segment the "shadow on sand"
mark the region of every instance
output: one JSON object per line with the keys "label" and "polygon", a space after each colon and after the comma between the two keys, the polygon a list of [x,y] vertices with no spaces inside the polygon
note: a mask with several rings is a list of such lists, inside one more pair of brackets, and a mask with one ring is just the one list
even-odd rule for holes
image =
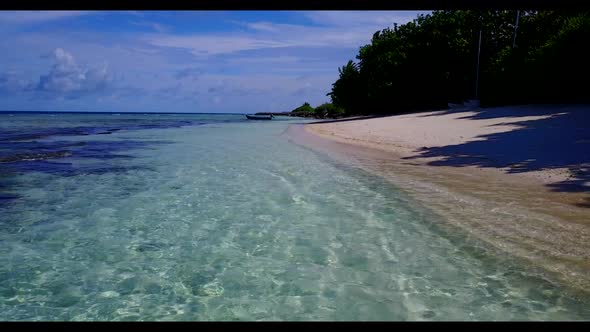
{"label": "shadow on sand", "polygon": [[[398,115],[412,114],[423,113],[432,113],[432,110],[424,110],[418,111],[414,110],[414,111],[399,112],[391,113],[385,113],[373,115],[366,115],[347,117],[343,118],[331,119],[314,119],[317,121],[306,123],[309,124],[330,123],[345,122],[359,120],[363,120],[379,118],[388,117]],[[445,112],[444,110],[439,112]],[[432,116],[431,114],[427,116]]]}
{"label": "shadow on sand", "polygon": [[[504,118],[511,118],[510,125],[516,125],[515,130],[478,136],[477,139],[461,144],[418,149],[418,155],[405,158],[410,159],[437,157],[441,159],[427,163],[433,166],[468,166],[506,168],[508,173],[515,173],[562,168],[566,168],[570,174],[567,180],[547,185],[555,192],[590,192],[590,106],[568,106],[553,105],[549,106],[525,106],[483,109],[477,109],[458,119],[478,120]],[[422,117],[450,114],[466,110],[448,110],[425,115]],[[514,122],[516,117],[545,116],[545,118],[534,120],[526,119]],[[590,208],[590,195],[584,202],[577,205]]]}

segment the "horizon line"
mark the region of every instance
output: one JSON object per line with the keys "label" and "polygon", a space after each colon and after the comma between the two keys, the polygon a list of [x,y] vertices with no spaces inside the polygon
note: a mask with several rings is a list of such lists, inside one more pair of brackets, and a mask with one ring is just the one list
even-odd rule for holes
{"label": "horizon line", "polygon": [[87,114],[237,114],[241,115],[246,114],[250,113],[242,113],[220,112],[149,112],[116,111],[43,111],[11,110],[0,110],[0,113],[64,113]]}

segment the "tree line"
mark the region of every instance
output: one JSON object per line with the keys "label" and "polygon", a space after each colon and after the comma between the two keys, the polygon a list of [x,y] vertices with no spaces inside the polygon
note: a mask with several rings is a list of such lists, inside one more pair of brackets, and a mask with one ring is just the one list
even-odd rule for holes
{"label": "tree line", "polygon": [[327,94],[331,99],[331,103],[324,104],[315,109],[307,103],[293,111],[299,114],[321,118],[376,114],[394,114],[399,112],[447,108],[449,102],[458,103],[478,97],[482,106],[493,106],[536,103],[582,103],[590,101],[587,81],[590,73],[590,48],[586,45],[590,39],[590,16],[588,12],[493,10],[443,10],[420,16],[406,24],[393,26],[374,33],[370,43],[361,47],[355,61],[351,60],[339,69],[339,77],[332,85],[332,90]]}

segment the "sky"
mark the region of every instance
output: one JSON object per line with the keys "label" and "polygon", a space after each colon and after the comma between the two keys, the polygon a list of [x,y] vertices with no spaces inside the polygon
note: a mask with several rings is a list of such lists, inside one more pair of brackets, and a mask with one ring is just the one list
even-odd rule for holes
{"label": "sky", "polygon": [[315,106],[328,101],[331,85],[338,77],[338,68],[355,58],[360,47],[369,43],[374,32],[391,26],[408,22],[425,12],[407,11],[112,11],[86,12],[82,11],[0,11],[0,110],[37,111],[67,111],[241,113],[289,111],[305,102]]}

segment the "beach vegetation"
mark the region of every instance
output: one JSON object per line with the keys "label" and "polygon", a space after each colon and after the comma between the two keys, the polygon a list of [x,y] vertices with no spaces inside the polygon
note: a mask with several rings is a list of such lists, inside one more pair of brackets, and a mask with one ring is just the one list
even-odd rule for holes
{"label": "beach vegetation", "polygon": [[313,117],[315,113],[315,112],[314,108],[307,102],[304,103],[304,104],[292,110],[291,113],[293,116],[306,117]]}
{"label": "beach vegetation", "polygon": [[332,103],[325,103],[316,107],[314,111],[315,113],[315,117],[318,118],[340,118],[346,115],[346,113],[344,109]]}
{"label": "beach vegetation", "polygon": [[[401,25],[394,25],[374,33],[370,43],[360,47],[355,61],[351,60],[339,69],[339,77],[332,85],[332,90],[328,93],[333,105],[342,110],[332,114],[344,116],[387,113],[391,114],[416,110],[445,109],[449,102],[464,101],[475,98],[480,99],[482,106],[537,103],[577,103],[590,101],[586,81],[590,73],[590,52],[586,45],[590,37],[590,15],[586,12],[538,11],[492,10],[440,10],[427,15],[419,15],[414,21]],[[481,50],[479,58],[479,81],[477,79],[479,36],[481,30]],[[329,114],[324,106],[320,115]]]}
{"label": "beach vegetation", "polygon": [[344,116],[347,114],[344,108],[336,105],[332,103],[325,103],[318,106],[314,108],[309,103],[305,102],[304,104],[291,111],[290,116],[306,117],[317,118],[321,119],[328,118],[339,118]]}

